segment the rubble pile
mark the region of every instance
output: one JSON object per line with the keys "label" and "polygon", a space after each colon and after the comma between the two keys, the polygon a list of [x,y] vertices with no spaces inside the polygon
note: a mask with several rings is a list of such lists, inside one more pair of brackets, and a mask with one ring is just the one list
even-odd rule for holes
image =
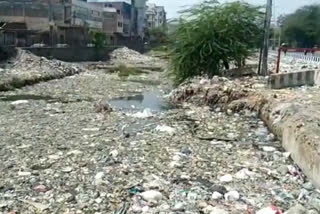
{"label": "rubble pile", "polygon": [[42,81],[46,81],[54,79],[61,78],[72,75],[77,74],[85,70],[74,64],[64,62],[56,60],[49,60],[44,57],[40,57],[36,56],[31,53],[26,51],[20,50],[19,56],[13,66],[10,66],[11,68],[4,69],[0,74],[0,91],[4,91],[22,87],[27,85],[31,85]]}
{"label": "rubble pile", "polygon": [[118,64],[137,65],[145,65],[157,67],[158,66],[163,66],[164,63],[163,60],[154,57],[141,54],[138,52],[125,47],[114,50],[110,55],[111,59],[110,64]]}
{"label": "rubble pile", "polygon": [[211,79],[201,78],[196,78],[180,87],[172,92],[170,98],[172,103],[181,104],[185,102],[189,102],[202,105],[206,105],[224,110],[231,110],[236,112],[241,110],[245,108],[251,110],[258,110],[257,107],[265,102],[265,98],[264,98],[257,93],[257,90],[266,88],[266,79],[262,77],[248,77],[238,78],[234,80],[228,79],[229,78],[215,76]]}

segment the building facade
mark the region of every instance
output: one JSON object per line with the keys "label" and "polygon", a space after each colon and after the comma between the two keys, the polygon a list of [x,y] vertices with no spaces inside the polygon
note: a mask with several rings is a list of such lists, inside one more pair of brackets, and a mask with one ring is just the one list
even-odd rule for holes
{"label": "building facade", "polygon": [[35,44],[53,45],[61,43],[66,43],[70,45],[85,45],[88,40],[88,31],[102,31],[103,27],[102,18],[102,9],[88,4],[87,2],[78,0],[0,0],[0,25],[5,22],[4,34],[14,34],[15,38],[15,44],[18,46],[29,46]]}
{"label": "building facade", "polygon": [[155,5],[146,5],[147,0],[51,0],[0,0],[0,26],[5,25],[0,38],[2,42],[13,44],[19,46],[31,46],[35,44],[46,46],[54,46],[60,44],[66,44],[70,46],[86,46],[89,42],[89,32],[98,32],[105,33],[111,40],[116,41],[116,40],[129,42],[133,39],[143,41],[147,29],[160,26],[165,23],[165,12],[163,7],[159,7]]}
{"label": "building facade", "polygon": [[136,9],[136,17],[137,15],[136,22],[136,30],[138,35],[140,36],[143,40],[145,36],[146,24],[146,14],[147,6],[146,4],[147,0],[133,0],[132,3],[133,5]]}
{"label": "building facade", "polygon": [[114,9],[116,11],[118,18],[117,17],[117,22],[118,30],[113,33],[119,33],[123,36],[129,37],[133,35],[133,28],[134,24],[132,22],[132,5],[124,1],[120,1],[100,0],[88,0],[88,3],[104,8],[105,11],[109,10],[110,11]]}
{"label": "building facade", "polygon": [[166,15],[165,8],[162,6],[158,6],[155,4],[149,4],[147,5],[146,16],[146,25],[148,29],[156,28],[160,27],[164,27],[166,24]]}

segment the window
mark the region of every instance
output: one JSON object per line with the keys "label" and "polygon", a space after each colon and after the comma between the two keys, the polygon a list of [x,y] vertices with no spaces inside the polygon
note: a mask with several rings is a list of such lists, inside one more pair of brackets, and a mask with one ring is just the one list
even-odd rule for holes
{"label": "window", "polygon": [[119,10],[117,10],[117,12],[120,16],[121,15],[121,11]]}
{"label": "window", "polygon": [[118,22],[118,27],[122,27],[123,26],[122,22]]}

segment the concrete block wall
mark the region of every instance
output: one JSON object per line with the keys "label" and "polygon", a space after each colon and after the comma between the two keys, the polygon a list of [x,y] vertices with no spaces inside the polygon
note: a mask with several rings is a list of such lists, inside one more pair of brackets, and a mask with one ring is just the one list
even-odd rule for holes
{"label": "concrete block wall", "polygon": [[320,79],[319,72],[317,72],[313,70],[308,70],[310,71],[304,71],[287,73],[279,74],[273,74],[270,76],[269,83],[270,88],[274,89],[278,89],[290,87],[294,87],[306,85],[312,86],[315,85],[316,81],[315,81],[317,78],[319,85],[320,83]]}
{"label": "concrete block wall", "polygon": [[24,49],[29,51],[38,56],[42,56],[51,59],[51,58],[56,59],[63,61],[70,62],[94,61],[106,61],[109,59],[109,55],[116,47],[111,47],[99,50],[95,49],[96,48],[83,47],[79,47],[75,48],[71,47],[65,48],[50,48],[44,47],[46,48],[24,48]]}
{"label": "concrete block wall", "polygon": [[318,71],[315,71],[314,79],[314,83],[316,86],[320,86],[320,70],[316,70]]}

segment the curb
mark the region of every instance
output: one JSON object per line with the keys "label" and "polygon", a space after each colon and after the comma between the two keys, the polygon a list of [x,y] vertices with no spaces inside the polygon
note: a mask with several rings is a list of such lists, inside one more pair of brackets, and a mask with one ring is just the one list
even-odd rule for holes
{"label": "curb", "polygon": [[271,74],[270,78],[269,87],[272,89],[280,89],[290,87],[295,87],[299,86],[308,85],[313,86],[315,83],[315,77],[317,72],[313,70],[309,70],[311,71],[304,71],[287,73],[279,74]]}

